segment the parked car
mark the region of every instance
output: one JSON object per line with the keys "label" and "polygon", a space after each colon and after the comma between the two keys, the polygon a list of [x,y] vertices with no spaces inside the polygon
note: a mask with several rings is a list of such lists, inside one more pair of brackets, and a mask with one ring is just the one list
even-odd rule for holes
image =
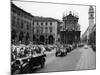
{"label": "parked car", "polygon": [[47,46],[45,47],[46,51],[49,51],[49,53],[52,49]]}
{"label": "parked car", "polygon": [[96,50],[96,45],[91,45],[91,47],[95,53]]}
{"label": "parked car", "polygon": [[67,54],[67,50],[64,48],[58,48],[58,49],[55,54],[57,57],[60,56],[66,56]]}
{"label": "parked car", "polygon": [[73,44],[72,47],[73,45],[73,49],[77,48],[77,44]]}
{"label": "parked car", "polygon": [[69,52],[71,52],[73,50],[73,46],[71,45],[67,45],[66,47],[66,51]]}
{"label": "parked car", "polygon": [[31,57],[27,57],[16,59],[14,63],[11,65],[12,69],[12,70],[13,75],[15,73],[20,74],[29,73],[33,70],[40,68],[43,68],[45,64],[45,55],[46,54],[34,57],[33,56]]}
{"label": "parked car", "polygon": [[84,45],[85,44],[82,43],[78,44],[78,47],[83,47]]}
{"label": "parked car", "polygon": [[88,49],[88,46],[86,45],[84,45],[84,49]]}
{"label": "parked car", "polygon": [[[43,68],[45,64],[45,58],[46,54],[43,53],[40,49],[41,48],[36,48],[39,50],[34,49],[37,47],[32,48],[28,47],[26,47],[24,51],[23,49],[24,53],[23,51],[22,54],[26,54],[22,57],[21,55],[21,57],[13,58],[13,56],[16,56],[12,53],[11,67],[11,71],[12,75],[17,74],[30,73],[33,69],[33,71],[38,68]],[[21,53],[19,54],[20,56],[21,54]],[[29,52],[26,52],[27,51]]]}

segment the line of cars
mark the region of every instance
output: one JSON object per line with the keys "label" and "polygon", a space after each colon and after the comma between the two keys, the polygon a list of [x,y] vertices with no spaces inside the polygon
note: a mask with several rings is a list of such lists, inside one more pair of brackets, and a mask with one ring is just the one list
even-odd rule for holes
{"label": "line of cars", "polygon": [[68,53],[75,49],[77,47],[74,43],[73,45],[65,44],[67,45],[62,45],[59,47],[57,47],[55,55],[58,57],[59,56],[66,56],[67,54]]}
{"label": "line of cars", "polygon": [[24,74],[28,73],[33,72],[37,69],[39,68],[43,68],[45,65],[45,61],[46,61],[45,57],[46,57],[45,51],[48,52],[49,52],[55,49],[56,47],[56,51],[55,55],[58,57],[59,56],[66,56],[68,52],[69,53],[70,52],[77,47],[75,44],[71,45],[64,45],[56,46],[58,45],[53,46],[47,45],[31,45],[33,44],[27,45],[23,45],[21,44],[17,46],[13,45],[11,47],[11,73],[12,75],[17,74]]}

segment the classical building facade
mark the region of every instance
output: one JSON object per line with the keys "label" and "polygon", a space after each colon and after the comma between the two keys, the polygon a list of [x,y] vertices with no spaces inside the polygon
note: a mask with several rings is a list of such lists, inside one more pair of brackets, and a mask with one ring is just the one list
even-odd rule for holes
{"label": "classical building facade", "polygon": [[69,44],[78,43],[80,40],[80,25],[78,23],[78,18],[79,20],[78,16],[73,15],[70,10],[69,15],[67,15],[63,16],[63,23],[62,28],[60,33],[61,39],[61,43],[64,44]]}
{"label": "classical building facade", "polygon": [[31,37],[31,28],[33,20],[33,16],[29,13],[20,8],[15,5],[16,4],[11,3],[11,40],[14,40],[17,44],[17,42],[21,41],[21,43],[25,43],[29,41],[31,39],[30,35]]}
{"label": "classical building facade", "polygon": [[33,20],[33,41],[36,43],[41,43],[48,44],[52,44],[56,43],[57,39],[57,29],[58,21],[56,19],[45,17],[34,17]]}
{"label": "classical building facade", "polygon": [[57,40],[57,30],[58,20],[51,18],[46,17],[42,17],[34,16],[20,8],[15,5],[16,4],[11,3],[11,40],[15,42],[16,43],[20,41],[20,42],[24,44],[28,44],[30,41],[36,44],[41,44],[39,43],[48,44],[55,44]]}

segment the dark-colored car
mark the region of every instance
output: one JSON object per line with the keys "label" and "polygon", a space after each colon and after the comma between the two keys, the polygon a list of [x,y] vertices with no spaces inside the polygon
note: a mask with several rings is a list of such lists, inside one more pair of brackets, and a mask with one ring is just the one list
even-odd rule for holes
{"label": "dark-colored car", "polygon": [[55,55],[58,57],[59,56],[66,56],[67,54],[67,53],[66,49],[62,48],[60,48],[56,51]]}
{"label": "dark-colored car", "polygon": [[73,46],[71,45],[67,45],[66,48],[66,50],[68,53],[72,51],[73,50]]}
{"label": "dark-colored car", "polygon": [[48,47],[45,47],[46,51],[49,51],[49,53],[52,49]]}
{"label": "dark-colored car", "polygon": [[96,51],[96,45],[91,45],[91,49],[92,48],[95,53]]}
{"label": "dark-colored car", "polygon": [[78,44],[78,47],[83,47],[84,45],[85,44],[82,43]]}
{"label": "dark-colored car", "polygon": [[72,45],[74,50],[75,49],[77,48],[77,44],[74,44]]}
{"label": "dark-colored car", "polygon": [[45,64],[45,56],[47,55],[44,54],[39,56],[33,57],[34,56],[28,57],[17,59],[15,61],[11,66],[12,72],[10,73],[15,74],[20,74],[31,73],[29,72],[33,71],[38,68],[43,68]]}

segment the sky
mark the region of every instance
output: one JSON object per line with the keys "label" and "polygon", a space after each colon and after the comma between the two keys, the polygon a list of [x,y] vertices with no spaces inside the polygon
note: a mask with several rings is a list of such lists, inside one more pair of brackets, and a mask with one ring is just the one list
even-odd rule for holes
{"label": "sky", "polygon": [[37,2],[39,3],[35,2],[30,2],[26,1],[28,2],[24,1],[26,2],[22,1],[12,1],[15,5],[30,13],[34,16],[37,16],[50,17],[57,19],[62,20],[63,14],[67,14],[68,15],[70,10],[71,11],[73,12],[71,13],[79,16],[79,20],[78,23],[80,24],[81,30],[80,28],[81,32],[81,36],[83,34],[89,25],[89,20],[88,19],[89,15],[88,17],[89,6],[77,5],[62,4],[56,4],[52,3],[54,4],[48,3],[41,3]]}

